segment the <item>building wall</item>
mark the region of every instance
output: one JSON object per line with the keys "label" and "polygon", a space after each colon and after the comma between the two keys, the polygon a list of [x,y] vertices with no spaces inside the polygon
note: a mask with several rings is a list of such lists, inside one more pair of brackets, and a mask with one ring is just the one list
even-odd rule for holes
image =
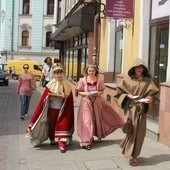
{"label": "building wall", "polygon": [[[30,0],[30,14],[28,15],[22,15],[23,0],[21,0],[15,1],[14,5],[12,4],[14,0],[9,1],[3,0],[1,1],[0,2],[0,10],[4,9],[5,13],[5,18],[3,22],[1,20],[0,29],[0,51],[5,50],[7,50],[7,53],[8,59],[16,59],[22,57],[24,57],[32,59],[39,61],[43,64],[43,61],[46,56],[58,56],[58,51],[54,51],[54,49],[49,47],[48,48],[44,48],[46,44],[45,45],[46,39],[46,32],[48,31],[52,31],[52,24],[54,24],[54,16],[52,15],[47,15],[47,0],[41,0],[33,1],[35,0]],[[22,26],[23,24],[27,25],[29,28],[30,35],[29,48],[23,48],[21,44],[22,44],[21,40]],[[5,57],[3,57],[3,58],[0,62],[1,63],[7,62]],[[12,13],[12,10],[14,10],[14,13]],[[13,25],[12,22],[12,18],[13,20]]]}
{"label": "building wall", "polygon": [[101,24],[100,31],[101,29],[100,38],[100,53],[99,64],[100,70],[105,70],[107,68],[107,64],[108,50],[107,52],[108,46],[108,23],[107,19],[101,19]]}
{"label": "building wall", "polygon": [[14,48],[10,50],[13,51],[11,50],[16,51],[18,51],[19,41],[19,26],[18,28],[19,23],[19,19],[18,15],[20,11],[20,3],[19,2],[21,1],[18,1],[14,3],[14,18],[13,16],[14,22],[14,26],[13,30],[14,28],[13,35],[13,41],[12,39],[13,43],[13,47],[11,48]]}
{"label": "building wall", "polygon": [[149,47],[148,49],[149,45],[149,24],[150,14],[151,0],[143,0],[145,1],[140,1],[140,27],[139,42],[140,42],[139,47],[139,56],[142,57],[146,64],[148,65],[148,59]]}
{"label": "building wall", "polygon": [[32,6],[32,13],[33,11],[32,20],[32,29],[31,42],[32,50],[35,52],[41,52],[42,50],[43,34],[43,15],[42,15],[44,11],[44,2],[41,0],[35,0],[37,1],[33,1]]}
{"label": "building wall", "polygon": [[[99,38],[100,36],[99,43],[99,65],[100,71],[103,75],[104,81],[107,82],[112,82],[113,80],[114,61],[114,57],[115,39],[115,20],[110,19],[106,18],[102,12],[100,14],[100,24],[101,22],[99,29]],[[103,4],[106,4],[106,2],[105,0],[101,0],[102,5]],[[104,8],[102,7],[101,7],[102,9]]]}
{"label": "building wall", "polygon": [[10,30],[12,15],[12,5],[11,1],[7,1],[7,2],[4,0],[2,0],[1,3],[2,3],[1,6],[1,11],[3,10],[5,12],[5,16],[3,21],[1,18],[1,31],[0,46],[0,50],[10,50],[11,46],[11,30]]}
{"label": "building wall", "polygon": [[138,57],[141,58],[141,56],[139,56],[139,44],[140,26],[140,1],[133,1],[135,2],[134,13],[134,21],[127,21],[127,24],[132,24],[132,29],[127,30],[129,29],[124,28],[124,58],[123,71],[122,73],[126,75],[134,59]]}

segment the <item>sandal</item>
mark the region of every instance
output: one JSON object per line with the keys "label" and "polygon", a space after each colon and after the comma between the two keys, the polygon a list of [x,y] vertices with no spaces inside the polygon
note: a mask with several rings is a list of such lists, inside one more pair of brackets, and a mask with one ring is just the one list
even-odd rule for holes
{"label": "sandal", "polygon": [[86,150],[91,150],[91,149],[90,145],[86,146],[85,147]]}
{"label": "sandal", "polygon": [[130,165],[133,166],[137,166],[138,164],[138,160],[137,159],[134,159],[130,160]]}
{"label": "sandal", "polygon": [[56,142],[54,141],[50,141],[50,143],[52,146],[56,145]]}

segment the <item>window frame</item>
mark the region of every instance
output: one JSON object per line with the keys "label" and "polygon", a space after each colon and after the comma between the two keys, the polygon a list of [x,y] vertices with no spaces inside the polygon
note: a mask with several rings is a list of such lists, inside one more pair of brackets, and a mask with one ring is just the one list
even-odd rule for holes
{"label": "window frame", "polygon": [[[22,10],[22,14],[25,15],[29,15],[30,13],[30,0],[23,0]],[[26,12],[25,9],[24,8],[26,8]]]}

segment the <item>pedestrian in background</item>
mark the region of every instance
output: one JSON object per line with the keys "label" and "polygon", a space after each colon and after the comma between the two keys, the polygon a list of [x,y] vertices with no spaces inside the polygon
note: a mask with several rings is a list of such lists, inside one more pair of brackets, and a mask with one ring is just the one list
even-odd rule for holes
{"label": "pedestrian in background", "polygon": [[59,66],[58,66],[54,68],[54,78],[47,84],[33,115],[31,119],[28,127],[28,131],[31,137],[32,141],[34,145],[39,145],[43,142],[49,138],[50,142],[51,146],[56,144],[55,138],[59,139],[58,140],[58,147],[63,154],[66,150],[66,145],[70,144],[72,140],[72,135],[74,131],[74,117],[73,96],[71,86],[68,82],[64,79],[63,68]]}
{"label": "pedestrian in background", "polygon": [[45,64],[44,65],[42,71],[42,75],[40,83],[40,86],[41,84],[44,88],[48,82],[53,79],[53,72],[52,63],[52,59],[50,57],[46,57],[44,61]]}
{"label": "pedestrian in background", "polygon": [[114,131],[118,128],[120,128],[124,125],[124,121],[123,120],[117,112],[111,105],[108,101],[107,101],[101,96],[103,93],[105,87],[104,84],[103,80],[99,77],[99,73],[98,69],[96,65],[89,65],[85,70],[85,77],[81,78],[77,84],[77,86],[78,94],[83,97],[81,97],[80,106],[79,105],[77,124],[78,124],[77,128],[79,139],[80,147],[89,150],[91,149],[92,141],[95,139],[92,137],[96,136],[97,137],[99,142],[108,135]]}
{"label": "pedestrian in background", "polygon": [[9,78],[11,81],[12,77],[12,68],[10,66],[8,71],[9,75]]}
{"label": "pedestrian in background", "polygon": [[14,67],[13,65],[11,73],[12,79],[15,77],[16,73],[15,65]]}
{"label": "pedestrian in background", "polygon": [[151,110],[151,106],[154,106],[154,104],[158,104],[159,100],[158,101],[159,90],[153,82],[147,68],[145,63],[140,59],[138,57],[132,65],[128,72],[128,76],[125,77],[120,84],[118,84],[115,97],[119,106],[123,109],[125,114],[132,125],[130,133],[127,133],[125,138],[120,145],[123,150],[122,149],[122,154],[124,154],[127,159],[130,160],[130,165],[135,166],[139,165],[138,164],[138,157],[140,154],[144,139],[146,132],[146,121],[147,113]]}
{"label": "pedestrian in background", "polygon": [[36,82],[34,76],[34,75],[29,72],[29,66],[28,64],[24,64],[23,66],[24,72],[19,75],[18,83],[16,93],[20,96],[21,106],[21,119],[24,120],[24,118],[28,117],[28,112],[30,99],[33,93],[33,89],[32,88],[33,86],[36,87]]}

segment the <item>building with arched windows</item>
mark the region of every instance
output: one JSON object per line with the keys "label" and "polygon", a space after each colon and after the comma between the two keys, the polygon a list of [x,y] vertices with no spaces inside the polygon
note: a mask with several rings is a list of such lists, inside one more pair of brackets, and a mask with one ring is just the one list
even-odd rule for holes
{"label": "building with arched windows", "polygon": [[[44,58],[48,56],[54,57],[58,56],[57,50],[52,47],[51,34],[53,29],[54,19],[54,0],[23,0],[13,1],[15,0],[8,1],[4,0],[0,0],[0,49],[1,63],[5,63],[9,59],[15,59],[23,57],[39,61],[43,64]],[[6,57],[4,54],[5,51]]]}

